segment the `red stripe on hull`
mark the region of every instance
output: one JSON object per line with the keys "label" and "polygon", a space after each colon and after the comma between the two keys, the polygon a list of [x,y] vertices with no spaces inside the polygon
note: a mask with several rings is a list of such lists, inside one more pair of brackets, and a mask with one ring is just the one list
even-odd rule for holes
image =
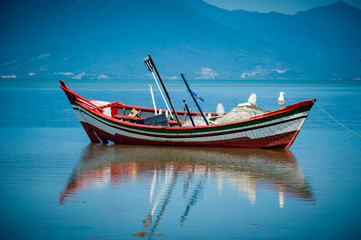
{"label": "red stripe on hull", "polygon": [[[243,129],[231,130],[227,130],[223,132],[213,131],[214,132],[204,133],[198,136],[204,137],[207,137],[225,135],[234,133],[239,132],[249,131],[251,130],[264,128],[295,120],[303,118],[307,118],[307,116],[303,116],[295,118],[294,118],[281,121],[274,123],[269,123],[254,127],[250,126],[251,127],[244,127]],[[195,136],[189,135],[181,135],[159,134],[149,133],[144,131],[140,133],[145,136],[154,137],[165,137],[170,139],[183,138],[192,138]],[[91,115],[85,112],[82,113],[85,114],[94,119],[101,122],[101,123],[113,128],[135,134],[139,134],[139,131],[135,131],[131,129],[126,128],[123,126],[117,126],[111,125],[103,121],[104,120],[101,121],[95,118]],[[235,124],[228,124],[231,125],[236,125],[237,123]],[[123,125],[125,125],[124,122]]]}
{"label": "red stripe on hull", "polygon": [[143,139],[132,138],[127,136],[116,134],[115,136],[93,126],[92,127],[97,135],[102,138],[106,139],[117,144],[144,145],[153,145],[176,146],[183,146],[206,147],[216,147],[239,148],[278,148],[287,149],[291,146],[299,132],[299,130],[281,134],[261,138],[253,139],[246,137],[232,139],[226,140],[213,141],[199,142],[187,142],[155,141]]}

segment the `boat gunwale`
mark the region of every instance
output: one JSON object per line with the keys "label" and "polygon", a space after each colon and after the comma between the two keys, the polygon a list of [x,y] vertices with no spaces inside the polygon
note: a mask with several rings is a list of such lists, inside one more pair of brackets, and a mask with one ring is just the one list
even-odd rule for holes
{"label": "boat gunwale", "polygon": [[[268,111],[263,115],[253,117],[248,119],[224,123],[208,125],[196,126],[179,127],[179,126],[172,127],[168,126],[153,126],[141,124],[133,123],[117,119],[113,117],[109,117],[101,112],[99,107],[90,101],[94,101],[95,100],[86,99],[77,93],[66,87],[65,82],[64,84],[65,86],[61,85],[60,88],[67,92],[75,97],[75,100],[73,97],[74,104],[79,105],[93,114],[110,122],[122,125],[131,127],[135,127],[139,130],[144,129],[164,130],[168,130],[184,132],[188,130],[202,130],[209,129],[209,131],[213,131],[217,128],[228,127],[249,122],[253,122],[261,119],[275,116],[290,112],[298,108],[305,107],[311,105],[311,108],[316,99],[312,99],[299,102],[292,104],[280,109]],[[143,107],[128,105],[118,102],[114,102],[120,104],[117,107],[133,108],[138,109],[150,111],[154,111],[154,108]],[[184,114],[187,112],[181,111],[177,111],[175,112]],[[76,97],[86,102],[77,101]],[[199,113],[197,112],[190,112],[196,115]],[[85,104],[86,103],[94,107],[92,108]],[[211,115],[218,115],[215,113],[211,113]],[[208,133],[207,132],[200,132],[202,133]],[[164,111],[164,109],[158,109]]]}

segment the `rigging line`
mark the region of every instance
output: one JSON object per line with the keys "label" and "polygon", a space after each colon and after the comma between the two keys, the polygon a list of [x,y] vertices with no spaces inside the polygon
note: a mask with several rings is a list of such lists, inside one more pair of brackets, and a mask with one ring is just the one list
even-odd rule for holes
{"label": "rigging line", "polygon": [[314,102],[317,107],[328,116],[338,124],[347,130],[359,137],[361,137],[361,135],[355,132],[344,125],[338,121],[334,118],[322,108],[315,102]]}

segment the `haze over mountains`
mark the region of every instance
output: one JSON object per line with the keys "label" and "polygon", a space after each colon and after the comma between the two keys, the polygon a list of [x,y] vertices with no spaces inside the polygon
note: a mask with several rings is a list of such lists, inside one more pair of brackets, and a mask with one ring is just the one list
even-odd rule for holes
{"label": "haze over mountains", "polygon": [[162,76],[169,79],[179,78],[181,71],[189,78],[206,79],[356,79],[361,79],[361,10],[340,2],[291,15],[272,12],[268,13],[247,12],[242,10],[230,11],[218,8],[199,0],[135,0],[129,1],[107,0],[68,0],[49,3],[45,0],[31,1],[16,0],[4,5],[1,16],[0,55],[0,77],[5,78],[42,78],[145,79],[149,78],[149,73],[144,66],[142,59],[151,54]]}

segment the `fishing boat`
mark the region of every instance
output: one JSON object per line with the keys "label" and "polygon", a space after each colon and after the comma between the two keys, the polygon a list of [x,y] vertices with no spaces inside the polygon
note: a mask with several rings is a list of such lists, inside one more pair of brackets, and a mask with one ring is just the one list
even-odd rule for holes
{"label": "fishing boat", "polygon": [[[267,111],[263,115],[252,117],[248,119],[234,122],[197,126],[179,126],[176,121],[167,119],[165,115],[166,109],[156,109],[145,107],[127,105],[118,101],[114,102],[107,102],[87,99],[68,88],[64,81],[60,80],[61,88],[65,93],[77,116],[88,136],[91,142],[98,143],[102,142],[105,143],[112,142],[120,144],[155,145],[210,147],[253,148],[280,148],[287,149],[291,146],[302,127],[316,99],[313,99],[300,102],[275,110]],[[189,116],[186,111],[175,111],[180,119],[186,120]],[[155,117],[161,116],[164,121],[157,121],[160,125],[149,125]],[[200,112],[190,112],[193,117],[200,116]],[[206,114],[216,118],[217,113]],[[155,116],[155,112],[163,114]],[[181,120],[181,124],[186,122]]]}
{"label": "fishing boat", "polygon": [[[277,110],[265,111],[250,103],[241,104],[236,108],[244,112],[228,113],[203,113],[195,98],[196,94],[191,90],[183,75],[182,77],[200,112],[191,112],[184,101],[186,111],[176,111],[157,69],[150,55],[144,61],[148,69],[152,74],[161,93],[162,93],[154,73],[155,70],[162,85],[172,109],[171,111],[163,95],[162,96],[168,109],[157,109],[153,100],[153,108],[128,105],[119,101],[109,102],[87,99],[68,88],[64,81],[60,80],[61,88],[65,93],[90,140],[95,143],[106,143],[111,142],[119,144],[154,145],[210,147],[245,148],[278,148],[287,149],[291,146],[302,127],[316,99],[307,100],[283,107]],[[246,118],[236,119],[228,116],[237,116],[250,112],[255,114]],[[205,124],[195,124],[195,119],[203,119]]]}

